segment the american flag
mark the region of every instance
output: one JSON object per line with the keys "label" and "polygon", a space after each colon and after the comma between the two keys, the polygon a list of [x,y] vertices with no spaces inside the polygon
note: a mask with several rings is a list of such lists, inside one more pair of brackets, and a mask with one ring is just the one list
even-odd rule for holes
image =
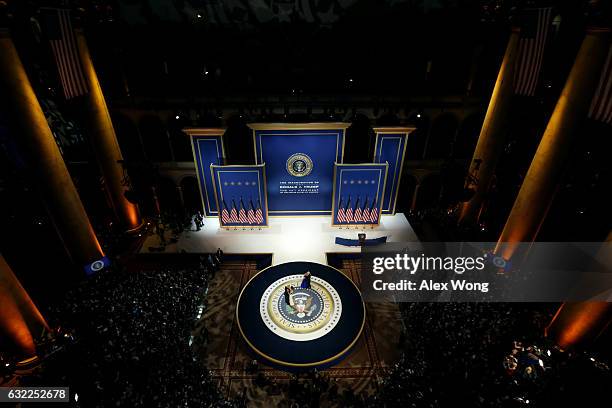
{"label": "american flag", "polygon": [[258,203],[257,208],[255,212],[255,216],[256,218],[257,224],[263,224],[264,220],[263,218],[263,214],[259,200],[258,199]]}
{"label": "american flag", "polygon": [[223,224],[226,224],[230,223],[230,217],[229,213],[227,209],[227,205],[223,199],[223,208],[221,212],[221,220]]}
{"label": "american flag", "polygon": [[44,32],[48,39],[56,63],[59,76],[65,98],[70,99],[88,93],[88,88],[80,58],[76,39],[71,22],[70,15],[70,10],[64,9],[44,8],[42,12]]}
{"label": "american flag", "polygon": [[240,223],[244,224],[248,223],[248,220],[244,206],[244,204],[242,198],[240,200],[240,208],[238,214],[238,218]]}
{"label": "american flag", "polygon": [[346,222],[345,211],[343,206],[342,205],[342,198],[340,198],[339,204],[338,206],[337,219],[339,223],[344,223]]}
{"label": "american flag", "polygon": [[612,125],[612,47],[611,45],[608,51],[607,58],[600,76],[599,82],[589,110],[589,118]]}
{"label": "american flag", "polygon": [[371,222],[370,221],[370,211],[368,205],[368,198],[366,195],[366,198],[364,206],[362,212],[362,218],[365,223]]}
{"label": "american flag", "polygon": [[358,196],[358,198],[355,205],[354,218],[354,222],[361,222],[363,221],[362,216],[362,211],[360,206],[359,205],[360,198]]}
{"label": "american flag", "polygon": [[370,222],[373,223],[377,223],[378,219],[378,210],[376,206],[376,200],[374,200],[371,207],[370,208]]}
{"label": "american flag", "polygon": [[255,211],[254,206],[252,200],[249,200],[250,207],[248,211],[247,210],[247,215],[248,223],[251,224],[255,224],[256,222]]}
{"label": "american flag", "polygon": [[522,17],[520,37],[514,77],[514,89],[516,94],[527,96],[534,96],[542,64],[544,52],[552,19],[552,7],[547,8],[543,8],[525,9]]}
{"label": "american flag", "polygon": [[350,195],[346,206],[345,211],[346,222],[348,223],[352,223],[353,221],[353,211],[351,206],[350,197]]}
{"label": "american flag", "polygon": [[239,221],[238,215],[235,202],[232,198],[232,207],[230,211],[230,223],[238,223]]}

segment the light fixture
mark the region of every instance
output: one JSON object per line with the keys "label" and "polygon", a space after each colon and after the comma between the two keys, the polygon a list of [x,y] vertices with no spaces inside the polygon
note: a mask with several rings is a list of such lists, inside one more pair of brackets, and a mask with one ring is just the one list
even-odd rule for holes
{"label": "light fixture", "polygon": [[179,114],[178,116],[177,114],[175,117],[176,120],[179,120],[180,118]]}

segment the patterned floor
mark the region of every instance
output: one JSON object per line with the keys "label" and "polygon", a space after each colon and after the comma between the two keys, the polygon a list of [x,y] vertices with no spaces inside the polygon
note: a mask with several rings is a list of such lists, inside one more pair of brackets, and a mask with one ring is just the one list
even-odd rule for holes
{"label": "patterned floor", "polygon": [[[208,342],[206,349],[202,348],[201,354],[212,375],[218,382],[220,388],[228,398],[246,398],[250,407],[269,406],[289,407],[291,403],[289,381],[291,377],[288,373],[261,365],[258,370],[265,376],[267,386],[254,386],[257,375],[248,370],[252,359],[248,354],[235,324],[235,307],[240,290],[257,271],[255,263],[250,261],[227,261],[211,282],[209,289],[207,307],[195,331],[197,336],[205,336]],[[376,389],[377,379],[388,366],[392,365],[398,356],[395,345],[398,344],[400,332],[399,310],[395,305],[368,303],[366,307],[366,324],[363,334],[350,355],[338,365],[321,372],[334,383],[338,394],[346,392],[364,396],[372,394]],[[350,260],[343,263],[341,270],[359,285],[359,261]],[[336,406],[334,399],[321,397],[320,406]]]}

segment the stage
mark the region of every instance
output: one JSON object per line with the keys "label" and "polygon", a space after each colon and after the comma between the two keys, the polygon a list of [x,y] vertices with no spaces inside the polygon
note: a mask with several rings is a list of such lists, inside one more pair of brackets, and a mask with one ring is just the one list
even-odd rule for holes
{"label": "stage", "polygon": [[[337,363],[349,353],[361,334],[365,323],[365,306],[358,289],[351,279],[338,270],[326,265],[309,262],[290,262],[266,268],[249,280],[242,290],[238,299],[236,314],[238,329],[254,356],[270,365],[293,371],[325,368]],[[299,287],[302,276],[307,271],[312,274],[312,288]],[[290,296],[285,293],[288,285],[294,290]]]}
{"label": "stage", "polygon": [[[381,217],[379,226],[373,229],[340,228],[331,226],[330,216],[292,217],[269,217],[269,226],[261,229],[247,229],[227,230],[220,228],[218,218],[206,218],[204,227],[199,231],[185,231],[178,237],[178,241],[167,245],[164,252],[169,253],[185,251],[191,253],[209,253],[221,248],[226,254],[260,254],[269,253],[273,254],[272,265],[294,261],[307,261],[327,264],[326,253],[356,253],[360,251],[360,247],[349,247],[335,244],[335,237],[356,239],[359,232],[366,233],[368,239],[387,236],[387,242],[395,242],[418,241],[418,238],[403,213],[392,215],[385,215]],[[149,253],[149,247],[158,247],[161,243],[156,235],[147,236],[140,253]],[[170,238],[170,232],[166,231],[166,241]]]}

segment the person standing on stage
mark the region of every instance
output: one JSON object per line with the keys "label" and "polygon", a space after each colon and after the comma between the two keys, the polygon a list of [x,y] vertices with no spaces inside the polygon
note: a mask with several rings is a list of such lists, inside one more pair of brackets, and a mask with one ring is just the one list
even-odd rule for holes
{"label": "person standing on stage", "polygon": [[303,289],[311,289],[311,273],[312,272],[308,271],[303,275],[303,279],[300,286]]}
{"label": "person standing on stage", "polygon": [[292,287],[290,286],[285,286],[284,295],[284,300],[287,305],[292,306],[291,303],[291,295],[293,291]]}

